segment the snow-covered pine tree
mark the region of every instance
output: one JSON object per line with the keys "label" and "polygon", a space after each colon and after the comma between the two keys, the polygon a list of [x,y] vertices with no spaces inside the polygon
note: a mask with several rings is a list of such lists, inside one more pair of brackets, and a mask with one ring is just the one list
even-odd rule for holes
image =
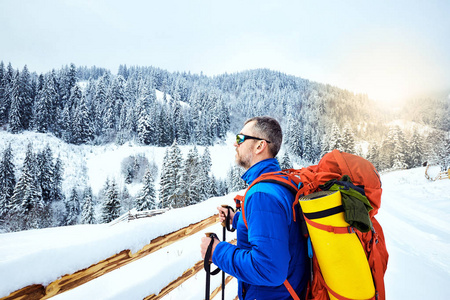
{"label": "snow-covered pine tree", "polygon": [[174,139],[176,139],[180,145],[182,145],[186,143],[187,139],[185,128],[186,124],[185,124],[183,115],[180,103],[177,100],[173,105],[173,133]]}
{"label": "snow-covered pine tree", "polygon": [[344,129],[342,133],[341,141],[342,145],[342,151],[353,154],[355,154],[355,139],[353,130],[350,125],[350,124],[347,123],[344,127]]}
{"label": "snow-covered pine tree", "polygon": [[29,143],[26,152],[21,175],[15,187],[11,198],[9,210],[9,215],[10,229],[14,231],[40,227],[42,217],[46,206],[42,199],[42,192],[37,178],[36,161],[31,142]]}
{"label": "snow-covered pine tree", "polygon": [[410,151],[408,156],[408,160],[407,162],[408,168],[412,168],[421,166],[424,161],[424,143],[423,139],[418,132],[416,128],[413,132],[410,143]]}
{"label": "snow-covered pine tree", "polygon": [[171,114],[170,114],[163,106],[159,112],[159,118],[158,120],[156,133],[158,137],[158,145],[161,146],[169,146],[172,142],[174,140],[173,135],[173,122]]}
{"label": "snow-covered pine tree", "polygon": [[79,103],[75,110],[73,120],[74,142],[76,144],[84,144],[89,142],[94,139],[94,131],[91,118],[89,114],[89,109],[87,105],[86,98],[83,96],[80,97]]}
{"label": "snow-covered pine tree", "polygon": [[132,209],[133,209],[135,201],[134,197],[130,195],[129,191],[126,185],[124,185],[120,195],[122,211],[122,213],[129,211]]}
{"label": "snow-covered pine tree", "polygon": [[61,100],[59,104],[60,108],[61,108],[67,104],[71,95],[71,91],[76,85],[77,80],[76,75],[76,67],[72,62],[68,68],[67,66],[61,70],[59,81],[59,92],[60,100]]}
{"label": "snow-covered pine tree", "polygon": [[14,75],[14,71],[12,67],[11,63],[9,63],[6,70],[4,70],[2,80],[0,83],[0,125],[3,125],[9,122],[9,113],[11,102],[11,98],[10,96],[12,87],[12,83]]}
{"label": "snow-covered pine tree", "polygon": [[136,108],[137,126],[137,133],[140,143],[147,145],[151,144],[155,139],[155,130],[152,126],[153,123],[150,114],[150,103],[148,98],[146,95],[142,95],[138,100]]}
{"label": "snow-covered pine tree", "polygon": [[55,177],[54,174],[53,153],[48,143],[45,148],[41,152],[37,154],[36,158],[37,164],[37,176],[42,192],[42,198],[45,204],[48,204],[53,201],[55,183],[54,182]]}
{"label": "snow-covered pine tree", "polygon": [[195,147],[189,151],[183,167],[181,183],[178,190],[178,199],[179,201],[174,204],[174,207],[182,207],[190,205],[195,204],[201,201],[200,185],[204,184],[200,180],[201,167],[199,161],[198,151],[196,147]]}
{"label": "snow-covered pine tree", "polygon": [[244,180],[240,177],[244,174],[243,169],[236,165],[233,165],[230,169],[228,173],[227,179],[228,185],[228,191],[231,192],[239,191],[246,188],[246,184]]}
{"label": "snow-covered pine tree", "polygon": [[65,142],[70,143],[74,143],[75,136],[74,136],[76,132],[74,131],[73,124],[73,117],[71,107],[69,103],[66,103],[62,111],[58,108],[58,115],[59,117],[57,121],[58,130],[58,134],[57,136],[61,137]]}
{"label": "snow-covered pine tree", "polygon": [[92,128],[93,128],[94,135],[98,137],[101,136],[103,127],[103,116],[105,112],[105,104],[107,103],[107,99],[109,84],[109,74],[105,74],[98,80],[96,88],[95,93],[92,100],[92,111],[93,113],[92,118],[93,124]]}
{"label": "snow-covered pine tree", "polygon": [[302,145],[303,143],[303,156],[300,157],[309,162],[313,162],[315,158],[312,142],[312,129],[310,125],[306,124],[304,127],[302,138],[303,140]]}
{"label": "snow-covered pine tree", "polygon": [[382,165],[380,162],[381,157],[380,156],[380,148],[376,142],[372,142],[369,148],[368,154],[367,156],[367,160],[371,162],[377,170],[381,170]]}
{"label": "snow-covered pine tree", "polygon": [[439,130],[435,135],[436,135],[436,144],[433,145],[434,155],[436,159],[436,163],[441,166],[442,171],[447,171],[450,166],[450,140],[449,133],[442,131]]}
{"label": "snow-covered pine tree", "polygon": [[33,125],[36,131],[44,133],[53,131],[56,120],[56,106],[58,94],[55,87],[55,80],[51,74],[45,77],[44,85],[42,89],[38,94],[35,102],[34,113]]}
{"label": "snow-covered pine tree", "polygon": [[209,198],[215,194],[215,181],[211,173],[212,162],[210,152],[208,147],[206,147],[202,156],[201,157],[200,165],[201,171],[199,181],[201,183],[199,187],[200,191],[200,199],[205,200]]}
{"label": "snow-covered pine tree", "polygon": [[108,223],[114,220],[120,216],[121,207],[120,206],[119,194],[117,186],[115,180],[112,180],[109,185],[109,187],[106,192],[105,198],[103,206],[102,217],[102,219],[104,223]]}
{"label": "snow-covered pine tree", "polygon": [[282,158],[280,165],[280,167],[283,171],[285,169],[289,169],[293,168],[293,166],[290,159],[289,154],[287,151],[285,151]]}
{"label": "snow-covered pine tree", "polygon": [[78,193],[75,187],[73,187],[71,191],[71,193],[68,199],[66,199],[66,218],[65,222],[67,226],[70,225],[75,225],[79,223],[78,221],[80,213],[81,208],[80,207],[80,203]]}
{"label": "snow-covered pine tree", "polygon": [[93,203],[92,189],[89,187],[87,187],[84,192],[83,196],[83,200],[81,218],[81,224],[94,224],[96,223],[95,219]]}
{"label": "snow-covered pine tree", "polygon": [[64,200],[64,196],[62,190],[62,185],[64,169],[63,163],[60,157],[58,156],[54,165],[53,172],[53,177],[54,175],[53,182],[53,187],[52,191],[53,193],[51,197],[53,200],[53,202],[61,201]]}
{"label": "snow-covered pine tree", "polygon": [[296,119],[290,118],[288,122],[288,130],[286,134],[287,135],[287,139],[289,142],[288,146],[289,152],[294,154],[294,155],[298,157],[302,157],[304,152],[303,149],[303,145],[302,140],[303,142],[302,133],[302,127],[300,122]]}
{"label": "snow-covered pine tree", "polygon": [[393,167],[394,161],[395,142],[397,138],[394,125],[393,127],[392,125],[389,129],[387,136],[383,139],[380,150],[380,170],[383,170],[388,169]]}
{"label": "snow-covered pine tree", "polygon": [[13,196],[14,188],[16,184],[15,173],[15,167],[13,163],[13,156],[12,151],[11,144],[8,144],[7,148],[3,152],[0,163],[0,226],[1,226],[7,213],[11,198]]}
{"label": "snow-covered pine tree", "polygon": [[156,194],[154,182],[154,176],[151,171],[149,167],[144,176],[143,183],[143,187],[139,195],[136,199],[135,202],[135,206],[138,211],[140,211],[156,209]]}
{"label": "snow-covered pine tree", "polygon": [[32,95],[33,93],[31,83],[31,78],[30,74],[26,65],[25,65],[19,77],[19,93],[23,104],[22,111],[22,118],[21,122],[24,130],[29,130],[32,120],[33,104],[34,100]]}
{"label": "snow-covered pine tree", "polygon": [[399,126],[395,126],[394,131],[394,149],[392,155],[391,153],[392,161],[392,167],[395,169],[406,169],[407,167],[407,163],[409,152],[409,147],[407,143],[403,132]]}
{"label": "snow-covered pine tree", "polygon": [[167,148],[163,159],[163,163],[161,171],[160,180],[159,200],[161,209],[162,208],[170,208],[170,203],[169,198],[172,194],[173,193],[170,176],[169,165],[169,149]]}
{"label": "snow-covered pine tree", "polygon": [[333,123],[331,130],[327,136],[328,138],[328,148],[326,152],[329,152],[333,150],[334,149],[343,150],[342,143],[341,133],[339,128],[337,124],[335,123]]}
{"label": "snow-covered pine tree", "polygon": [[24,131],[24,126],[22,122],[23,120],[23,115],[24,103],[21,97],[19,89],[19,73],[20,72],[16,71],[13,76],[9,93],[10,100],[9,101],[11,104],[9,111],[9,131],[13,133],[18,133]]}
{"label": "snow-covered pine tree", "polygon": [[4,80],[6,75],[6,70],[5,70],[3,61],[0,61],[0,126],[1,126],[7,122],[6,114],[5,111],[6,111],[5,92],[6,81]]}
{"label": "snow-covered pine tree", "polygon": [[103,124],[102,133],[105,137],[107,141],[112,141],[115,136],[116,130],[116,125],[119,114],[116,111],[116,100],[113,94],[112,90],[113,86],[107,91],[106,100],[104,104],[104,112],[102,116],[102,122]]}

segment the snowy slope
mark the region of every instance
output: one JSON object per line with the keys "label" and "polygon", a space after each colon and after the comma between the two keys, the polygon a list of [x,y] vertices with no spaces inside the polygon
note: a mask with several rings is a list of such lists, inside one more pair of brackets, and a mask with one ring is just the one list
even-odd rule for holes
{"label": "snowy slope", "polygon": [[[450,179],[432,182],[425,179],[423,167],[411,170],[399,171],[382,174],[383,190],[382,205],[377,218],[383,227],[390,258],[385,279],[388,299],[449,299],[450,293]],[[225,197],[212,199],[194,206],[170,211],[164,214],[152,218],[124,223],[113,226],[103,225],[88,225],[30,231],[0,235],[0,297],[31,283],[47,283],[66,273],[72,272],[126,248],[136,251],[154,237],[171,231],[197,221],[215,213],[215,208],[218,204],[232,202],[233,194]],[[77,288],[59,295],[54,299],[139,299],[156,292],[195,263],[200,260],[199,243],[201,232]],[[204,295],[204,272],[202,271],[163,299],[202,299]],[[236,294],[236,284],[233,280],[227,287],[227,299],[232,299]],[[215,225],[207,231],[221,232],[221,225]],[[220,276],[215,276],[213,280],[213,285],[219,286]]]}
{"label": "snowy slope", "polygon": [[[77,145],[68,144],[50,134],[45,134],[33,132],[25,132],[17,134],[11,134],[0,130],[0,155],[10,143],[14,157],[13,164],[20,170],[22,166],[28,143],[32,144],[34,154],[41,151],[49,144],[55,158],[60,157],[64,165],[63,184],[63,192],[68,196],[73,186],[83,190],[89,184],[96,196],[103,187],[107,179],[114,179],[121,190],[125,184],[123,175],[121,171],[121,164],[124,159],[132,155],[144,154],[150,162],[155,162],[160,172],[166,147],[145,146],[132,142],[128,142],[123,145],[110,144],[103,146]],[[225,179],[227,172],[232,165],[234,158],[233,135],[228,135],[226,141],[211,148],[212,172],[216,178]],[[133,196],[142,188],[140,184],[126,185]],[[184,159],[193,146],[180,146]],[[200,156],[206,147],[197,146]],[[20,171],[16,175],[16,179],[20,176]]]}

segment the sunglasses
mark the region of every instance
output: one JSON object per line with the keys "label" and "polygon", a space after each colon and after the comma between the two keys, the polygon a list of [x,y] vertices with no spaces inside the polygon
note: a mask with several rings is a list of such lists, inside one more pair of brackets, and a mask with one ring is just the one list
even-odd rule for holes
{"label": "sunglasses", "polygon": [[267,142],[267,143],[271,143],[270,141],[263,139],[247,135],[241,134],[237,134],[236,137],[236,142],[239,146],[241,144],[246,140],[250,139],[259,140],[263,140]]}

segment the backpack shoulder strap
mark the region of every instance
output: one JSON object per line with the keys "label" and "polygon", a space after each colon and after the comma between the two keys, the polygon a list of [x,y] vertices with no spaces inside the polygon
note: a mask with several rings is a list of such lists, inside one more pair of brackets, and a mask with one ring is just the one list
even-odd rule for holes
{"label": "backpack shoulder strap", "polygon": [[[262,175],[255,179],[252,183],[246,190],[244,197],[239,195],[235,197],[235,202],[240,201],[240,205],[242,213],[243,221],[248,229],[247,221],[245,215],[245,198],[249,190],[255,185],[261,182],[266,182],[275,183],[281,185],[286,188],[294,195],[296,195],[298,191],[298,187],[299,181],[297,177],[291,176],[289,172],[278,171],[280,172],[274,172],[266,173]],[[294,211],[294,221],[295,219],[295,209]]]}

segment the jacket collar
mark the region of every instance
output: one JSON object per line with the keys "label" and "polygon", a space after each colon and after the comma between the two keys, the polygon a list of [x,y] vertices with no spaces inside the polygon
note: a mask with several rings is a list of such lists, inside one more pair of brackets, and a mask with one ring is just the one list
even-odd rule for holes
{"label": "jacket collar", "polygon": [[255,164],[251,167],[243,174],[241,178],[248,184],[250,185],[257,178],[261,175],[265,173],[280,171],[281,170],[277,160],[274,158],[269,158],[271,159],[266,159],[259,162]]}

